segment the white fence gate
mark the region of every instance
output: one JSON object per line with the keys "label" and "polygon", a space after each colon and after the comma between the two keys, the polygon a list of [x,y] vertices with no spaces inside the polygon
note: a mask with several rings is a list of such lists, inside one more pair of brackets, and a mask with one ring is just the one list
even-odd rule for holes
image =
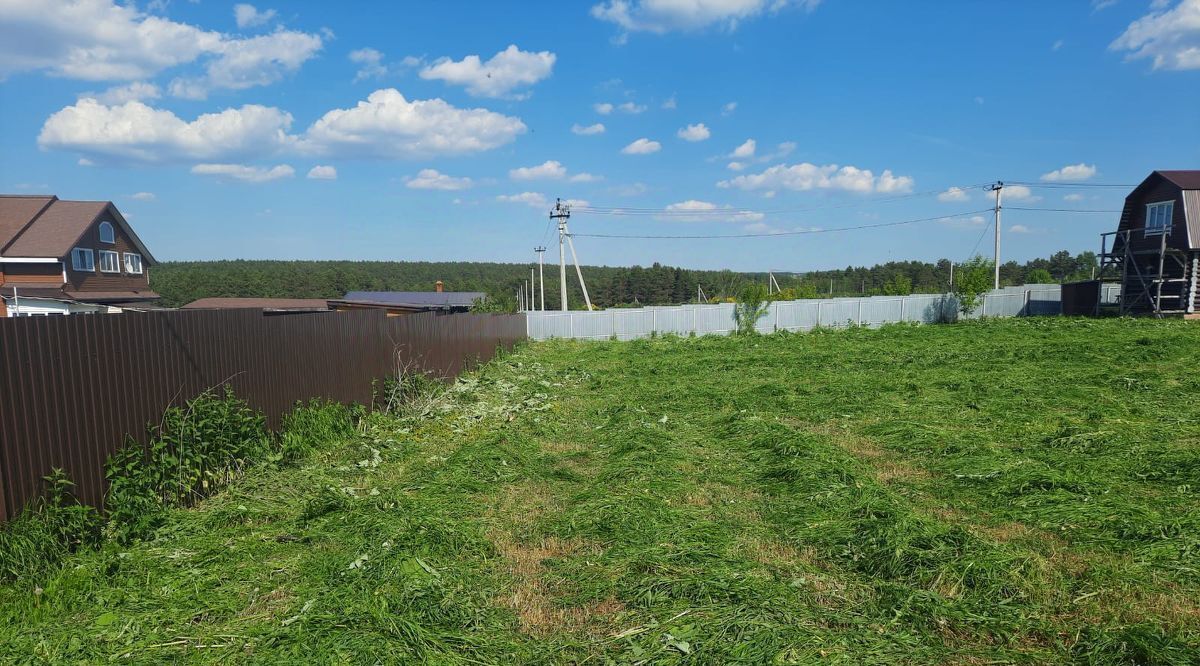
{"label": "white fence gate", "polygon": [[[617,308],[597,312],[577,311],[526,312],[528,337],[537,340],[559,338],[627,340],[667,333],[682,335],[729,334],[734,330],[733,303],[706,305],[655,306],[635,309]],[[901,322],[933,323],[957,316],[958,302],[952,294],[921,294],[906,296],[879,296],[855,298],[809,299],[771,302],[766,316],[755,327],[764,334],[779,330],[806,331],[818,327],[843,327],[848,325],[879,326],[886,323]],[[1061,289],[1059,285],[1025,285],[1018,287],[1008,287],[985,294],[979,307],[967,318],[1043,315],[1061,315]]]}

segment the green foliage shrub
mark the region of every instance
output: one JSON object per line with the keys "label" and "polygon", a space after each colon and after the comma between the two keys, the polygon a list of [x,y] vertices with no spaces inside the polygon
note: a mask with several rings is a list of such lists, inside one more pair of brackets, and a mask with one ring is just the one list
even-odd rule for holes
{"label": "green foliage shrub", "polygon": [[78,503],[71,490],[74,485],[61,469],[55,469],[45,480],[47,488],[46,493],[0,530],[0,581],[10,581],[23,576],[36,576],[56,565],[68,554],[81,548],[96,546],[101,540],[100,519],[94,508]]}
{"label": "green foliage shrub", "polygon": [[994,282],[994,262],[977,255],[963,264],[955,272],[954,292],[958,299],[960,311],[964,314],[969,314],[979,307],[982,302],[982,295],[992,289]]}
{"label": "green foliage shrub", "polygon": [[733,314],[737,335],[752,335],[756,333],[755,327],[758,321],[767,314],[769,307],[769,297],[765,286],[755,283],[748,283],[742,287],[738,295]]}
{"label": "green foliage shrub", "polygon": [[1046,268],[1037,268],[1027,273],[1025,280],[1025,284],[1047,284],[1057,282]]}

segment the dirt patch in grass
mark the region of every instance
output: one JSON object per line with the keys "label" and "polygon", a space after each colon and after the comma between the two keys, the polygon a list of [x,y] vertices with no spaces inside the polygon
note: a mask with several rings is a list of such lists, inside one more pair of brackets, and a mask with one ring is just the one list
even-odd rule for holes
{"label": "dirt patch in grass", "polygon": [[493,535],[493,542],[504,561],[506,570],[513,580],[512,587],[500,596],[497,601],[516,613],[522,632],[535,636],[546,636],[557,632],[566,631],[598,636],[606,632],[613,617],[625,609],[615,598],[581,606],[566,606],[560,603],[551,583],[546,580],[546,560],[597,555],[600,549],[577,540],[565,540],[554,537],[547,537],[533,543],[515,541],[502,534]]}

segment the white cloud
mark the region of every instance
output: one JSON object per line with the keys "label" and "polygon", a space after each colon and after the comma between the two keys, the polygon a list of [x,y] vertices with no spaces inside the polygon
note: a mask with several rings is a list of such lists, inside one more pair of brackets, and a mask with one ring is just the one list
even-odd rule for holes
{"label": "white cloud", "polygon": [[877,179],[870,170],[865,170],[852,166],[825,165],[820,166],[805,162],[793,165],[782,164],[771,167],[760,173],[737,176],[729,180],[719,182],[718,186],[724,188],[736,188],[746,190],[770,190],[787,189],[799,191],[819,189],[830,189],[864,193],[910,191],[914,181],[908,176],[896,176],[888,169]]}
{"label": "white cloud", "polygon": [[272,83],[316,54],[322,46],[321,36],[284,30],[254,38],[233,37],[138,11],[133,3],[119,5],[110,0],[41,0],[37,2],[5,1],[0,14],[0,79],[15,72],[43,71],[53,76],[92,81],[131,81],[148,79],[168,69],[206,59],[205,75],[197,79],[179,79],[171,85],[172,93],[198,99],[214,88],[240,89]]}
{"label": "white cloud", "polygon": [[1084,199],[1083,195],[1078,193],[1072,193],[1063,196],[1064,201],[1073,202],[1078,202]]}
{"label": "white cloud", "polygon": [[1097,170],[1095,166],[1081,163],[1074,165],[1069,165],[1042,175],[1040,180],[1053,182],[1060,181],[1082,181],[1090,179],[1096,174]]}
{"label": "white cloud", "polygon": [[272,9],[261,11],[249,4],[235,4],[234,9],[235,20],[238,28],[244,28],[262,25],[273,19],[276,15],[276,10]]}
{"label": "white cloud", "polygon": [[640,138],[625,146],[620,152],[628,155],[638,155],[655,153],[661,150],[661,143],[645,138]]}
{"label": "white cloud", "polygon": [[439,99],[408,101],[396,89],[380,89],[352,108],[330,110],[299,136],[289,134],[293,116],[276,108],[250,105],[200,116],[190,123],[169,112],[134,101],[115,106],[107,106],[86,98],[51,115],[43,125],[37,144],[44,149],[70,150],[97,161],[133,161],[147,163],[190,161],[235,161],[280,153],[364,158],[399,159],[472,153],[492,149],[512,141],[527,129],[519,119],[481,109],[459,109]]}
{"label": "white cloud", "polygon": [[605,126],[601,123],[596,123],[588,126],[582,126],[578,124],[574,124],[571,129],[574,134],[583,136],[600,134],[605,132]]}
{"label": "white cloud", "polygon": [[168,87],[172,95],[186,99],[205,99],[210,91],[215,89],[238,90],[271,84],[298,70],[302,64],[316,55],[323,45],[321,37],[297,31],[280,30],[251,38],[223,41],[215,50],[218,55],[209,62],[202,77],[175,78]]}
{"label": "white cloud", "polygon": [[660,108],[664,110],[673,110],[677,108],[677,102],[676,97],[677,96],[673,95],[662,103]]}
{"label": "white cloud", "polygon": [[1040,196],[1033,195],[1029,187],[1021,185],[1004,185],[1002,193],[1002,199],[1009,201],[1022,201],[1033,202],[1041,200]]}
{"label": "white cloud", "polygon": [[565,178],[567,174],[567,169],[559,162],[555,160],[549,160],[541,164],[530,167],[524,167],[513,169],[509,171],[509,177],[514,180],[559,179]]}
{"label": "white cloud", "polygon": [[876,191],[882,193],[907,193],[912,191],[914,182],[912,178],[908,176],[894,176],[891,170],[885,169],[880,176],[875,186]]}
{"label": "white cloud", "polygon": [[741,171],[745,169],[747,165],[743,162],[737,161],[732,161],[727,164],[727,168],[733,171]]}
{"label": "white cloud", "polygon": [[1033,231],[1031,228],[1024,225],[1018,224],[1010,226],[1008,231],[1011,233],[1024,234],[1032,233]]}
{"label": "white cloud", "polygon": [[461,109],[439,99],[409,101],[395,88],[377,90],[352,108],[330,110],[306,131],[300,148],[309,153],[389,159],[465,154],[488,150],[507,144],[526,131],[526,126],[519,119],[483,109]]}
{"label": "white cloud", "polygon": [[515,45],[511,45],[485,62],[477,55],[469,55],[459,62],[443,57],[421,70],[419,75],[422,79],[442,80],[449,84],[465,86],[471,96],[498,98],[512,97],[521,98],[529,93],[513,94],[513,90],[530,86],[550,76],[557,55],[548,51],[534,52],[523,52]]}
{"label": "white cloud", "polygon": [[92,99],[84,99],[53,114],[45,122],[38,137],[38,145],[42,148],[74,151],[97,161],[111,160],[155,163],[204,160],[227,160],[276,154],[293,140],[286,134],[292,122],[292,115],[275,108],[252,105],[199,116],[194,121],[186,122],[169,111],[156,109],[136,101],[114,106],[106,106]]}
{"label": "white cloud", "polygon": [[737,101],[732,101],[723,105],[721,112],[723,116],[728,116],[732,114],[737,109],[738,105]]}
{"label": "white cloud", "polygon": [[80,99],[91,98],[107,105],[119,105],[131,101],[149,100],[161,98],[161,92],[157,85],[138,81],[127,84],[112,87],[102,92],[96,93],[88,92],[80,95]]}
{"label": "white cloud", "polygon": [[414,189],[421,189],[451,191],[463,190],[472,187],[473,181],[467,177],[454,177],[441,173],[434,169],[421,169],[416,176],[407,180],[406,187]]}
{"label": "white cloud", "polygon": [[667,205],[660,218],[681,221],[759,222],[766,216],[760,212],[735,209],[728,205],[720,206],[710,202],[693,199]]}
{"label": "white cloud", "polygon": [[677,136],[685,141],[694,142],[703,141],[711,137],[711,133],[704,123],[698,123],[696,124],[688,124],[685,128],[678,129]]}
{"label": "white cloud", "polygon": [[352,51],[348,56],[349,60],[361,66],[353,77],[355,82],[370,78],[376,78],[384,76],[387,72],[387,66],[383,64],[384,53],[372,48],[363,48]]}
{"label": "white cloud", "polygon": [[614,109],[614,105],[610,103],[597,103],[592,106],[596,112],[602,115],[607,115],[611,114]]}
{"label": "white cloud", "polygon": [[328,180],[336,180],[338,175],[335,167],[327,165],[317,165],[312,167],[307,174],[307,179]]}
{"label": "white cloud", "polygon": [[156,199],[156,197],[153,193],[149,192],[142,191],[130,195],[130,199],[141,201],[152,201]]}
{"label": "white cloud", "polygon": [[498,201],[512,203],[521,203],[529,205],[536,208],[545,208],[549,205],[547,199],[543,194],[534,192],[523,192],[523,193],[511,195],[500,195],[496,197]]}
{"label": "white cloud", "polygon": [[1156,3],[1148,14],[1132,22],[1122,34],[1108,46],[1111,50],[1128,52],[1127,59],[1151,58],[1153,70],[1189,70],[1200,69],[1200,0],[1182,0],[1174,8],[1164,11],[1161,3]]}
{"label": "white cloud", "polygon": [[265,168],[238,164],[197,164],[190,170],[194,174],[218,176],[256,183],[261,183],[294,176],[294,169],[290,166],[285,164],[276,166],[269,169]]}
{"label": "white cloud", "polygon": [[640,105],[630,101],[631,102],[625,102],[617,106],[616,108],[624,113],[633,114],[639,114],[646,111],[647,107],[644,105]]}
{"label": "white cloud", "polygon": [[945,191],[937,195],[937,199],[942,202],[961,202],[969,200],[969,196],[967,192],[961,188],[954,186],[952,186]]}
{"label": "white cloud", "polygon": [[596,182],[604,179],[603,177],[585,172],[581,172],[571,176],[569,179],[570,182],[584,183],[591,182]]}
{"label": "white cloud", "polygon": [[756,141],[753,139],[748,139],[737,147],[730,155],[731,158],[744,159],[749,158],[754,156],[756,151]]}
{"label": "white cloud", "polygon": [[662,34],[671,31],[693,31],[715,25],[728,30],[735,30],[740,22],[768,13],[773,13],[789,6],[797,6],[809,12],[819,6],[820,0],[607,0],[592,7],[591,13],[594,18],[614,23],[626,32],[647,32]]}

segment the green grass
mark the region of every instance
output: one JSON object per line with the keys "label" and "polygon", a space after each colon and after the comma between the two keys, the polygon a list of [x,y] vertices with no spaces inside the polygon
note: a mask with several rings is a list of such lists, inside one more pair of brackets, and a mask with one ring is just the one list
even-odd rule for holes
{"label": "green grass", "polygon": [[321,446],[294,467],[253,469],[233,486],[190,509],[173,510],[151,541],[72,554],[61,568],[0,587],[0,662],[397,663],[959,663],[1200,664],[1200,326],[1179,321],[1031,319],[758,337],[533,343],[461,380],[435,403],[403,418],[372,414],[358,434]]}

